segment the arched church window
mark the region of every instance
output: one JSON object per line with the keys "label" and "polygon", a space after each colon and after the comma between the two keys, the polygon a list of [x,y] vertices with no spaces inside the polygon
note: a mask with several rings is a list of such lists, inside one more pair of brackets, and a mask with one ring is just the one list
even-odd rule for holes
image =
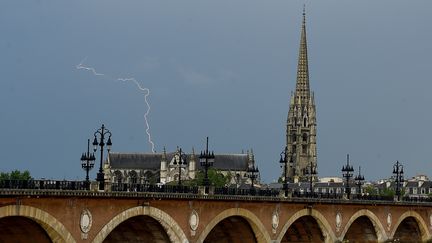
{"label": "arched church window", "polygon": [[306,154],[307,152],[307,146],[306,145],[302,145],[302,154]]}
{"label": "arched church window", "polygon": [[136,172],[136,171],[133,170],[129,172],[129,179],[131,180],[129,180],[131,184],[136,184],[137,182],[138,176]]}
{"label": "arched church window", "polygon": [[155,175],[150,171],[146,171],[144,174],[144,182],[145,184],[149,183],[156,180],[153,179],[155,179]]}
{"label": "arched church window", "polygon": [[305,116],[303,119],[303,126],[306,127],[307,125],[307,120]]}
{"label": "arched church window", "polygon": [[303,142],[307,142],[308,138],[307,134],[305,132],[302,137]]}
{"label": "arched church window", "polygon": [[115,179],[115,183],[120,184],[122,183],[123,178],[122,173],[118,170],[117,169],[114,173]]}
{"label": "arched church window", "polygon": [[295,142],[296,142],[297,136],[298,135],[294,134],[292,136],[292,141]]}

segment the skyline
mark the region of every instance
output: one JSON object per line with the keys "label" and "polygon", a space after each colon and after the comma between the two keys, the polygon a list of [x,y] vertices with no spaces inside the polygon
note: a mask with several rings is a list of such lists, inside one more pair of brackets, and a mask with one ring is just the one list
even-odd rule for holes
{"label": "skyline", "polygon": [[[209,148],[217,153],[238,153],[252,148],[263,180],[269,183],[280,176],[279,155],[285,145],[285,129],[290,93],[295,87],[303,1],[273,1],[265,4],[259,1],[206,3],[191,1],[175,3],[132,2],[128,4],[105,2],[50,3],[42,1],[25,7],[20,3],[2,3],[0,30],[4,35],[0,43],[3,80],[0,85],[0,99],[2,104],[0,149],[3,155],[0,171],[8,172],[13,169],[29,169],[34,178],[83,179],[79,157],[86,149],[86,141],[104,123],[113,134],[113,152],[151,152],[145,129],[144,116],[146,109],[143,95],[132,82],[118,82],[117,78],[135,78],[141,86],[150,89],[149,101],[150,105],[149,124],[156,151],[161,152],[164,146],[170,151],[179,146],[186,151],[203,151],[206,136],[210,137]],[[432,115],[427,109],[432,100],[430,79],[432,34],[428,31],[432,18],[427,10],[432,4],[425,1],[406,3],[401,1],[361,2],[329,1],[325,3],[306,1],[306,20],[311,90],[315,93],[317,113],[318,176],[340,176],[347,152],[351,157],[354,168],[361,166],[366,179],[371,180],[390,177],[393,164],[398,160],[403,163],[407,178],[419,173],[430,175],[431,167],[429,157]],[[75,68],[85,58],[85,65],[114,78],[99,77]],[[98,168],[91,171],[93,180]]]}

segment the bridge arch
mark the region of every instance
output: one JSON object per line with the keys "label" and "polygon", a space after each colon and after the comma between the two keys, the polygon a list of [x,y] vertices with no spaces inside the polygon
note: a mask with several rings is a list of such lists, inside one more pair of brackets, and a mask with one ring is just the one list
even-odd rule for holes
{"label": "bridge arch", "polygon": [[306,216],[310,216],[314,218],[318,225],[324,237],[324,242],[335,242],[336,237],[335,236],[330,225],[324,216],[318,211],[314,209],[302,209],[294,214],[285,224],[282,228],[280,233],[278,237],[277,238],[276,242],[281,242],[284,236],[288,230],[290,226],[294,224],[296,221],[302,217]]}
{"label": "bridge arch", "polygon": [[381,222],[377,216],[371,211],[366,209],[362,209],[353,214],[345,226],[340,236],[340,241],[343,241],[348,231],[354,222],[361,217],[367,217],[370,221],[371,222],[378,240],[376,241],[381,242],[386,241],[388,238],[385,232],[385,230]]}
{"label": "bridge arch", "polygon": [[427,225],[421,215],[416,212],[412,210],[411,210],[402,214],[394,226],[392,231],[390,235],[390,239],[394,239],[395,236],[399,227],[405,219],[412,218],[414,218],[419,228],[420,232],[421,241],[425,242],[425,241],[429,240],[431,236],[429,231]]}
{"label": "bridge arch", "polygon": [[8,206],[0,207],[0,219],[7,217],[15,217],[13,216],[21,217],[25,217],[30,219],[40,225],[45,231],[53,243],[54,242],[76,242],[74,238],[61,222],[47,212],[37,208],[31,206],[23,205],[10,205]]}
{"label": "bridge arch", "polygon": [[231,208],[222,212],[215,217],[209,222],[200,235],[197,242],[202,243],[210,233],[217,225],[219,223],[225,219],[232,217],[240,217],[246,220],[249,224],[252,230],[255,235],[257,242],[260,243],[272,242],[270,237],[265,227],[262,223],[257,216],[250,211],[246,209],[240,208]]}
{"label": "bridge arch", "polygon": [[93,241],[95,243],[103,242],[106,237],[119,225],[123,222],[133,217],[140,216],[148,216],[158,221],[165,230],[171,242],[180,242],[185,243],[189,241],[183,231],[178,224],[173,218],[163,211],[157,208],[149,206],[138,206],[136,207],[130,208],[120,213],[110,220],[99,232],[96,236]]}

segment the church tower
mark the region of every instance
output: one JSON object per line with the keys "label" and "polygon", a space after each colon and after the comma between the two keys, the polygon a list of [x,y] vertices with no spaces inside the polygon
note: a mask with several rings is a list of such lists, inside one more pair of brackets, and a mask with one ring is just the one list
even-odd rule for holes
{"label": "church tower", "polygon": [[297,72],[296,89],[291,94],[287,121],[286,134],[287,158],[291,165],[287,169],[288,177],[289,181],[295,182],[299,180],[303,181],[307,179],[305,175],[308,168],[312,165],[316,170],[317,160],[316,135],[316,112],[313,92],[311,92],[309,84],[308,59],[307,52],[306,30],[305,11],[303,8],[303,14]]}

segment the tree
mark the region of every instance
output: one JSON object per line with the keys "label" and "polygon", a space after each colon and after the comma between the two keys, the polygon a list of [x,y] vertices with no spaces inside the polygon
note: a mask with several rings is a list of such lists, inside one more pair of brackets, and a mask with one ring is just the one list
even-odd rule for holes
{"label": "tree", "polygon": [[363,189],[366,194],[369,195],[378,195],[378,192],[376,187],[372,185],[366,185]]}
{"label": "tree", "polygon": [[29,171],[27,170],[26,170],[22,172],[18,170],[14,170],[9,173],[0,172],[0,180],[31,180],[32,178]]}
{"label": "tree", "polygon": [[[211,185],[217,187],[223,187],[229,185],[229,184],[231,180],[231,175],[229,174],[226,176],[223,175],[222,172],[213,168],[209,168],[208,171],[208,176],[210,184]],[[192,180],[182,180],[182,185],[189,186],[200,186],[204,185],[204,171],[200,171],[196,173],[196,178]],[[168,183],[166,184],[168,185],[176,185],[178,181],[172,181]]]}
{"label": "tree", "polygon": [[[380,196],[394,197],[395,193],[395,190],[392,188],[384,188],[384,189],[380,191]],[[403,195],[402,192],[401,195]]]}
{"label": "tree", "polygon": [[[223,187],[228,185],[231,179],[231,175],[229,174],[226,176],[223,175],[220,171],[213,168],[209,168],[208,171],[208,177],[210,185],[217,187]],[[197,174],[197,179],[196,177],[197,183],[197,185],[204,185],[204,178],[205,174],[203,171],[199,171]]]}

